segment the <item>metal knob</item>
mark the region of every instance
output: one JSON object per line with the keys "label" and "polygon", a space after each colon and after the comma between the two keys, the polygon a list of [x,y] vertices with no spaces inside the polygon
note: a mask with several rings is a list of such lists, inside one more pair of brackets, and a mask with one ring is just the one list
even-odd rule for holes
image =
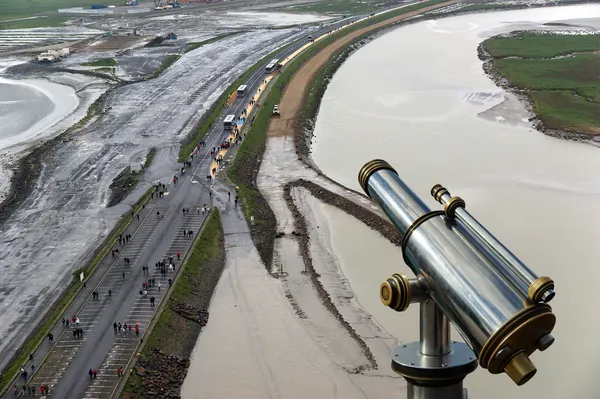
{"label": "metal knob", "polygon": [[399,273],[395,273],[380,285],[380,299],[384,305],[398,312],[405,311],[411,303],[424,301],[427,297],[426,291],[418,279],[410,279],[406,276]]}

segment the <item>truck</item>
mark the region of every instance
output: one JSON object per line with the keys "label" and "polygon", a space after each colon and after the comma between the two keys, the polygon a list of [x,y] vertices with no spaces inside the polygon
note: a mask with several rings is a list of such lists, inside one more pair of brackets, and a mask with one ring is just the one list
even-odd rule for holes
{"label": "truck", "polygon": [[105,5],[93,5],[92,4],[91,9],[103,9],[108,7]]}
{"label": "truck", "polygon": [[61,50],[49,50],[46,52],[39,54],[37,58],[38,62],[43,63],[53,62],[57,62],[64,58],[68,57],[70,54],[70,48],[64,48]]}
{"label": "truck", "polygon": [[124,4],[127,6],[136,6],[140,3],[136,0],[129,0]]}

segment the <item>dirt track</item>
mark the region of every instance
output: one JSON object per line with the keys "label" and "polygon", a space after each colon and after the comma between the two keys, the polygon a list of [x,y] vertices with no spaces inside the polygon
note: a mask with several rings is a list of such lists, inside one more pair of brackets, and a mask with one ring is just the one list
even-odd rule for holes
{"label": "dirt track", "polygon": [[455,4],[459,0],[452,0],[447,2],[424,8],[393,17],[361,29],[356,30],[337,40],[319,52],[302,66],[294,76],[286,88],[280,101],[281,118],[271,119],[267,132],[268,137],[286,136],[293,135],[298,125],[298,121],[307,88],[311,83],[315,74],[324,67],[331,57],[338,51],[346,47],[350,44],[357,38],[367,33],[417,15],[439,8]]}

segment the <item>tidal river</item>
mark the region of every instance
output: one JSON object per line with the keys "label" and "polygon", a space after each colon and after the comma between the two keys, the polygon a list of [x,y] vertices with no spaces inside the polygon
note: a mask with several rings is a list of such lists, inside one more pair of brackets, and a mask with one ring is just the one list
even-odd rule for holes
{"label": "tidal river", "polygon": [[[430,197],[429,190],[436,182],[445,185],[452,194],[465,198],[469,210],[538,274],[552,276],[556,282],[557,296],[551,304],[558,320],[554,333],[557,342],[547,351],[532,356],[539,373],[523,387],[516,387],[506,375],[493,376],[481,369],[468,377],[466,383],[472,398],[489,399],[538,397],[548,399],[598,398],[600,381],[595,374],[599,365],[600,303],[597,299],[595,283],[600,277],[598,242],[600,238],[600,150],[592,146],[547,137],[527,125],[528,114],[516,100],[495,86],[484,73],[476,51],[478,44],[487,37],[518,29],[542,28],[541,24],[556,21],[578,24],[577,19],[586,18],[585,25],[590,26],[593,17],[600,17],[600,4],[468,15],[428,21],[400,28],[373,41],[350,57],[333,78],[324,97],[317,123],[313,154],[316,162],[326,175],[358,191],[357,172],[366,161],[376,158],[388,160],[408,185],[434,207],[438,207]],[[383,307],[378,300],[378,285],[394,271],[410,272],[402,263],[400,252],[341,212],[323,205],[326,222],[332,232],[332,246],[360,302],[382,326],[402,341],[418,339],[418,311],[398,314]]]}

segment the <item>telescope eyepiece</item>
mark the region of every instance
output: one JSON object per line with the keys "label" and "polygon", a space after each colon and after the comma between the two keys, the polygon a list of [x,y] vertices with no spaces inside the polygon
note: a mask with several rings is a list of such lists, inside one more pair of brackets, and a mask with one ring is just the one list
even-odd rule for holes
{"label": "telescope eyepiece", "polygon": [[519,386],[523,385],[531,379],[538,372],[535,366],[524,352],[520,352],[510,359],[504,368],[504,370],[509,377]]}

